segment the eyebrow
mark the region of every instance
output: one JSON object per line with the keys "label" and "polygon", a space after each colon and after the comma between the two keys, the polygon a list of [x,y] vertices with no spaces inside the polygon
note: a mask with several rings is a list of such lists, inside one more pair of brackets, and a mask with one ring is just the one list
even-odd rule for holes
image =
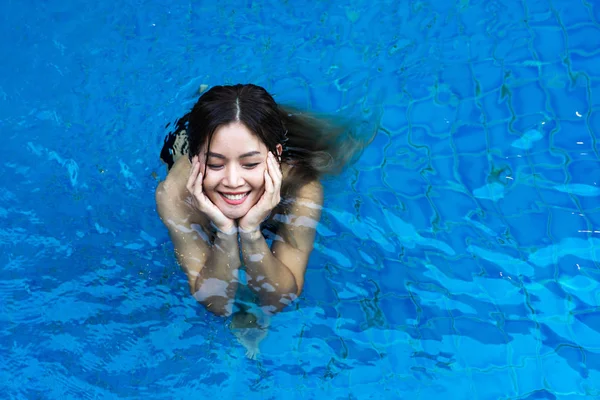
{"label": "eyebrow", "polygon": [[[246,158],[251,157],[256,155],[260,155],[260,152],[258,151],[252,151],[243,154],[239,156],[240,160],[242,158]],[[223,155],[218,153],[211,152],[207,152],[207,157],[212,157],[221,159],[225,159],[227,158]]]}

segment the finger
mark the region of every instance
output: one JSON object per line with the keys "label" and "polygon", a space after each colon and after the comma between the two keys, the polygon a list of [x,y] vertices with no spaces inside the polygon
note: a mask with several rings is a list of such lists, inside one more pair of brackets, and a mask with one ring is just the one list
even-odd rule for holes
{"label": "finger", "polygon": [[272,201],[274,206],[280,203],[281,197],[282,171],[281,173],[280,165],[275,161],[275,157],[273,155],[273,166],[272,170],[274,170],[274,174],[270,175],[273,177],[273,194]]}
{"label": "finger", "polygon": [[197,171],[199,167],[198,163],[193,161],[189,176],[186,185],[186,187],[191,194],[193,191],[194,186],[194,182],[196,178]]}
{"label": "finger", "polygon": [[203,192],[203,174],[200,172],[198,172],[198,174],[194,184],[194,194],[198,197],[202,196]]}
{"label": "finger", "polygon": [[280,164],[273,153],[271,153],[272,155],[271,159],[272,161],[272,168],[273,172],[271,174],[280,179],[282,176],[281,170],[281,166]]}
{"label": "finger", "polygon": [[274,168],[273,153],[269,152],[268,154],[267,161],[267,169],[270,175],[274,174]]}
{"label": "finger", "polygon": [[281,183],[282,178],[282,174],[280,169],[279,166],[275,160],[275,159],[274,155],[271,159],[271,161],[269,171],[270,176],[272,177],[274,182],[274,186],[277,188]]}
{"label": "finger", "polygon": [[282,175],[278,165],[277,165],[274,160],[274,164],[275,164],[273,169],[275,170],[274,177],[272,174],[273,187],[273,191],[275,195],[275,203],[279,203],[280,199],[280,195],[282,182]]}
{"label": "finger", "polygon": [[198,156],[197,159],[197,163],[198,163],[200,167],[200,171],[204,174],[206,171],[205,172],[206,163],[206,159],[203,155],[202,157]]}
{"label": "finger", "polygon": [[265,170],[264,176],[265,178],[265,192],[270,194],[273,193],[274,189],[274,184],[273,180],[270,175],[268,171],[269,170]]}

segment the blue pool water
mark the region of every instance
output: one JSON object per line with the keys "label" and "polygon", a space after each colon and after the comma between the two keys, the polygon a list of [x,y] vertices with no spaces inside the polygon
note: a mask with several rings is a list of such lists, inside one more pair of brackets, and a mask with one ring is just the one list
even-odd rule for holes
{"label": "blue pool water", "polygon": [[[190,2],[181,0],[113,2],[5,0],[0,3],[0,132],[0,394],[6,399],[314,399],[551,399],[600,398],[600,3],[594,0],[459,0],[314,2],[260,1]],[[281,102],[350,117],[367,127],[379,124],[378,134],[357,163],[341,177],[327,181],[325,210],[300,301],[275,318],[257,361],[250,361],[223,321],[206,313],[188,293],[186,280],[176,265],[167,233],[155,213],[153,191],[166,172],[158,157],[166,126],[195,102],[200,85],[251,82],[265,86]]]}

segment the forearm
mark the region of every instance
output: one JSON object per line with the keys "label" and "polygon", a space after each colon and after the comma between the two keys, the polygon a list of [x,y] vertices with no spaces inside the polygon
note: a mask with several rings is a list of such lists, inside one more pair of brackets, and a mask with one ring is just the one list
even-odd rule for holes
{"label": "forearm", "polygon": [[206,262],[202,269],[200,270],[195,282],[194,297],[210,311],[219,315],[230,315],[238,284],[238,271],[241,264],[239,253],[239,247],[236,233],[226,234],[218,231],[215,240],[209,248]]}
{"label": "forearm", "polygon": [[248,285],[253,291],[257,293],[261,306],[271,306],[274,311],[279,311],[296,298],[298,287],[296,280],[289,268],[274,256],[265,239],[260,231],[256,230],[250,233],[240,232],[240,239],[243,259],[248,277]]}

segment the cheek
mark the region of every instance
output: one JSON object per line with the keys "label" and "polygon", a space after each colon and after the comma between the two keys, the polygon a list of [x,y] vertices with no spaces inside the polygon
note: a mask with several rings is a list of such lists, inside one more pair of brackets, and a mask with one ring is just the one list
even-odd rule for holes
{"label": "cheek", "polygon": [[214,173],[209,172],[209,173],[203,180],[203,189],[207,191],[213,190],[217,185],[218,181],[218,177],[216,177]]}
{"label": "cheek", "polygon": [[248,181],[251,182],[252,186],[257,187],[261,187],[263,186],[265,181],[264,176],[264,174],[265,168],[260,166],[253,170],[251,175],[248,177]]}

